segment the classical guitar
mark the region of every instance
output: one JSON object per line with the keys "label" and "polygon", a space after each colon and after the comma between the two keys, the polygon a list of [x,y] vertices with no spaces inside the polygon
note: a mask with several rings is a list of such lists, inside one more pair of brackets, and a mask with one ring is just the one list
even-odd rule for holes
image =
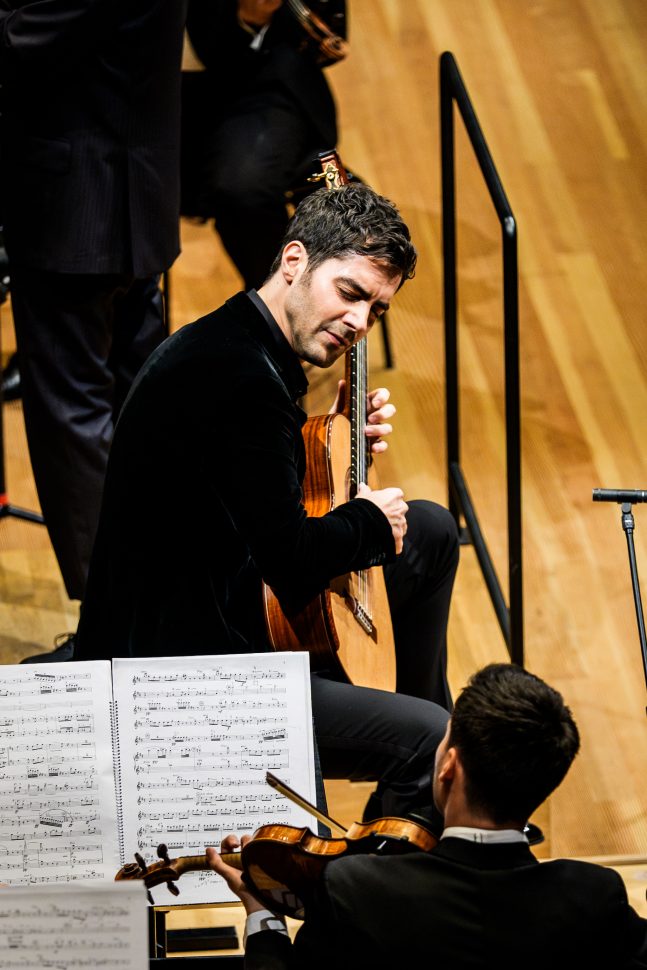
{"label": "classical guitar", "polygon": [[[389,607],[383,573],[379,566],[338,577],[300,612],[285,613],[271,589],[264,584],[265,619],[270,643],[275,650],[309,650],[312,670],[327,669],[356,685],[395,690],[395,652]],[[374,488],[378,486],[366,436],[368,375],[366,339],[362,339],[346,354],[346,407],[343,414],[331,414],[309,418],[303,430],[307,459],[302,500],[309,516],[320,517],[355,495],[358,485],[364,482]],[[328,189],[333,190],[346,181],[346,175],[336,152],[321,154],[322,175]]]}
{"label": "classical guitar", "polygon": [[300,0],[286,0],[286,7],[306,34],[305,42],[315,50],[317,62],[323,67],[341,60],[347,56],[348,46],[346,39],[346,0],[313,0],[308,6]]}

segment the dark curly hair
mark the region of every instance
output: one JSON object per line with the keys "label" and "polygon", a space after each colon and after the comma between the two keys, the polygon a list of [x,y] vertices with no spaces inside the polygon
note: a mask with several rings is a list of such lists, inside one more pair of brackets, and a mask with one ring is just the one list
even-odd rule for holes
{"label": "dark curly hair", "polygon": [[560,693],[532,674],[514,664],[491,664],[475,674],[457,699],[451,719],[448,746],[458,749],[465,772],[467,799],[472,807],[482,809],[499,825],[511,820],[524,822],[562,781],[579,749],[579,733],[570,711]]}
{"label": "dark curly hair", "polygon": [[404,281],[413,277],[417,258],[416,250],[411,241],[410,232],[394,204],[362,183],[350,183],[334,190],[320,189],[308,196],[300,203],[288,225],[278,254],[270,270],[270,277],[280,268],[283,249],[291,241],[301,241],[308,254],[308,271],[312,270],[328,259],[356,255],[363,255],[391,267]]}

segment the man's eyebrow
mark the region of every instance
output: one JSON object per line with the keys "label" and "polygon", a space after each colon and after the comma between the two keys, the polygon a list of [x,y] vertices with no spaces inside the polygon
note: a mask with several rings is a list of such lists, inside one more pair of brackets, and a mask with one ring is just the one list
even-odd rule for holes
{"label": "man's eyebrow", "polygon": [[389,309],[390,304],[388,302],[379,300],[371,301],[370,294],[355,280],[353,278],[341,276],[337,281],[354,290],[361,299],[368,302],[372,302],[374,306],[381,308],[385,311]]}

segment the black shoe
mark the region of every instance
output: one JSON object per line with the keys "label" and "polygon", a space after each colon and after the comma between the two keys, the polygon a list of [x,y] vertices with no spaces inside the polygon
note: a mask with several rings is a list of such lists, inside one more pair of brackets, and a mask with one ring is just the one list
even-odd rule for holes
{"label": "black shoe", "polygon": [[545,836],[541,829],[533,823],[528,822],[524,827],[523,832],[528,839],[529,844],[531,846],[540,844],[545,841]]}
{"label": "black shoe", "polygon": [[23,664],[42,663],[61,662],[72,661],[74,658],[75,634],[63,634],[55,638],[56,647],[53,651],[25,658],[20,662]]}
{"label": "black shoe", "polygon": [[2,371],[1,379],[2,389],[2,397],[4,401],[13,401],[21,398],[21,378],[18,360],[18,356],[15,352],[10,358],[6,366]]}

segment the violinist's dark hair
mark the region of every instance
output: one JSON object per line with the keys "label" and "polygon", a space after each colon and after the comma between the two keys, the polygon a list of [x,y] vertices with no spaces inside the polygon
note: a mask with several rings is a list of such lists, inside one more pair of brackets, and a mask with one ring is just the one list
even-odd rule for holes
{"label": "violinist's dark hair", "polygon": [[291,241],[301,241],[308,254],[308,272],[330,258],[341,258],[352,255],[363,255],[393,268],[394,274],[402,275],[402,283],[414,275],[417,255],[409,230],[394,204],[362,183],[350,183],[333,190],[320,189],[308,196],[300,203],[288,225],[278,254],[273,263],[269,275],[273,275],[280,267],[283,249]]}
{"label": "violinist's dark hair", "polygon": [[510,821],[523,823],[562,781],[579,749],[579,733],[570,711],[559,692],[534,675],[514,664],[490,664],[475,674],[457,699],[451,719],[448,745],[458,749],[465,774],[466,796],[472,808],[481,809],[498,825]]}

